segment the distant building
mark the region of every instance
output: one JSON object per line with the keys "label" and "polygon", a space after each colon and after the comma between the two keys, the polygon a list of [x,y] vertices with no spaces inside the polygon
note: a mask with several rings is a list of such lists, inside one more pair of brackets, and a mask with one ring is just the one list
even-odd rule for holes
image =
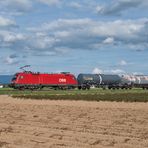
{"label": "distant building", "polygon": [[3,88],[3,86],[4,85],[0,84],[0,88]]}

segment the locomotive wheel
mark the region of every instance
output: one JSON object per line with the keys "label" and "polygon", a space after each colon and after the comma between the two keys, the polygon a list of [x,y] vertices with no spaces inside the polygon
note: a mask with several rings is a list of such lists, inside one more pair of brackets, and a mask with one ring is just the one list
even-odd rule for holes
{"label": "locomotive wheel", "polygon": [[66,90],[66,88],[65,87],[61,87],[61,90]]}
{"label": "locomotive wheel", "polygon": [[24,86],[20,86],[18,89],[22,91],[26,88],[22,87]]}

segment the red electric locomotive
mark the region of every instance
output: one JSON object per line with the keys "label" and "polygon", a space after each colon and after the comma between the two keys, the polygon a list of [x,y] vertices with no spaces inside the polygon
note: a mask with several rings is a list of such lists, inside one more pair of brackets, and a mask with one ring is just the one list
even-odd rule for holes
{"label": "red electric locomotive", "polygon": [[23,71],[25,72],[16,73],[13,78],[11,83],[11,87],[18,89],[37,89],[47,87],[51,87],[56,89],[60,88],[59,89],[73,88],[77,87],[78,84],[76,79],[74,75],[69,73],[49,74],[39,73],[35,73],[28,71]]}

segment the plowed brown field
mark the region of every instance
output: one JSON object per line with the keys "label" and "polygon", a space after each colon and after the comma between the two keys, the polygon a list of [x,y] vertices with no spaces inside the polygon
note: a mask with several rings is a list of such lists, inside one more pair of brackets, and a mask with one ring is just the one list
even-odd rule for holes
{"label": "plowed brown field", "polygon": [[62,101],[30,100],[24,100],[14,99],[10,97],[6,96],[0,96],[0,147],[5,148],[66,148],[64,147],[71,148],[148,148],[148,103],[137,103],[97,102],[73,101]]}

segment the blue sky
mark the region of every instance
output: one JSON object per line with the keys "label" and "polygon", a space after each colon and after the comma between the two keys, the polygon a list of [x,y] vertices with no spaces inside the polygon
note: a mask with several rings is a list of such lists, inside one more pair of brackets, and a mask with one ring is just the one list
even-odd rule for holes
{"label": "blue sky", "polygon": [[148,74],[148,0],[74,0],[76,1],[68,0],[0,0],[0,64],[1,62],[0,70],[0,74],[13,74],[18,71],[21,66],[30,64],[31,66],[30,70],[44,72],[57,72],[64,71],[71,72],[77,75],[79,73],[101,73],[124,74]]}

